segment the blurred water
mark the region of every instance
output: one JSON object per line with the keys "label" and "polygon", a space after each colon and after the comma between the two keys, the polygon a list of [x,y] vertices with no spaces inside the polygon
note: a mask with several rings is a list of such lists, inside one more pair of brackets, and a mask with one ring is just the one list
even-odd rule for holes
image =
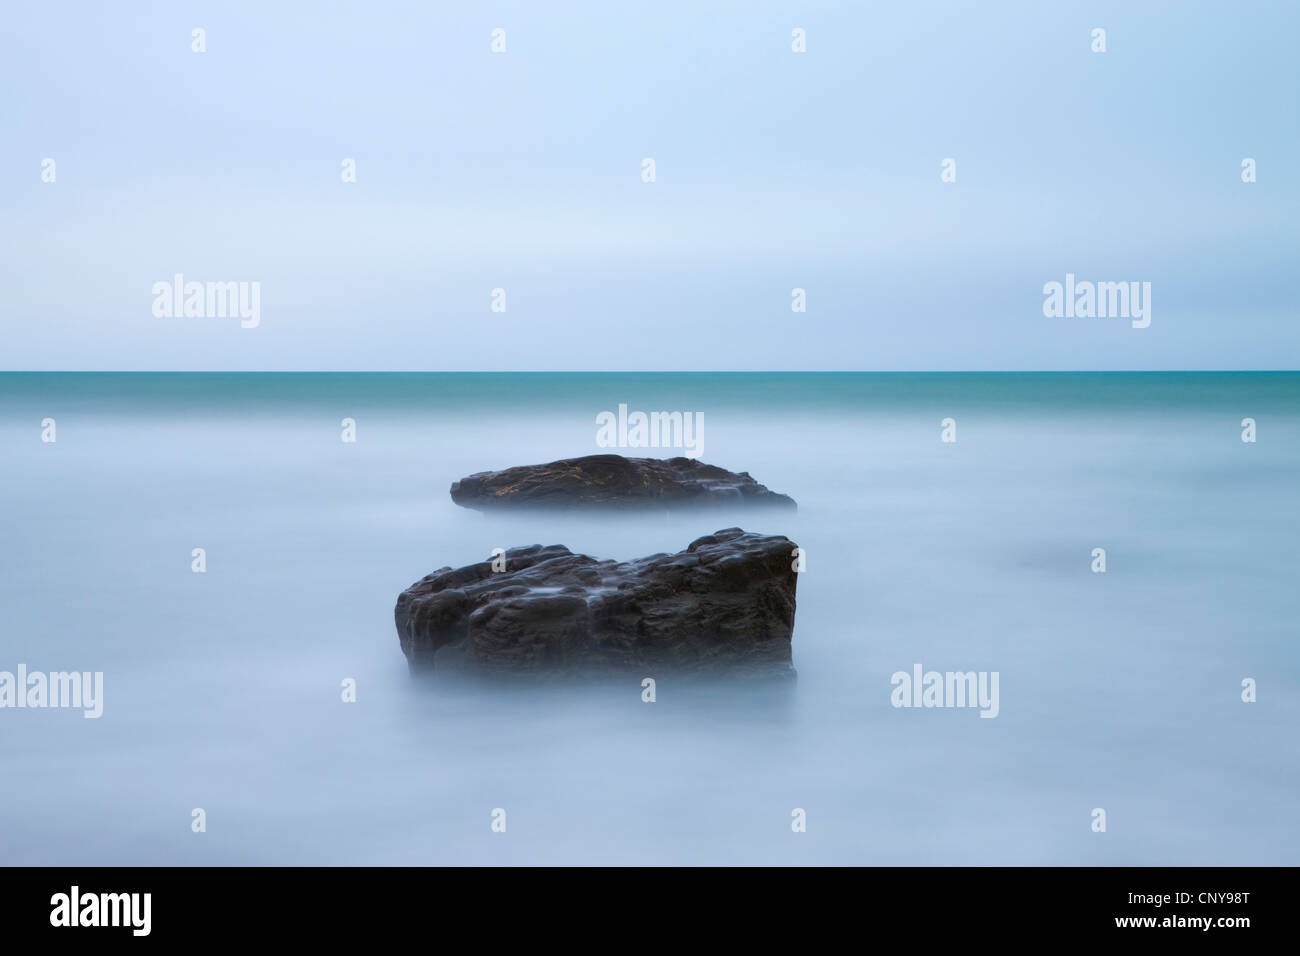
{"label": "blurred water", "polygon": [[[1,374],[0,395],[0,669],[104,671],[104,717],[87,721],[75,710],[0,710],[0,862],[23,864],[450,863],[1295,864],[1300,655],[1296,650],[1300,375],[83,375]],[[792,537],[809,555],[798,589],[793,688],[682,689],[661,678],[656,704],[642,703],[639,684],[512,691],[408,678],[391,617],[397,592],[431,570],[483,560],[493,547],[559,543],[604,559],[680,550],[695,537],[732,524]],[[703,460],[752,475],[800,502],[796,516],[486,517],[451,505],[449,483],[473,471],[595,453],[595,414],[624,402],[632,409],[704,412]],[[989,721],[966,709],[893,709],[890,676],[919,662],[927,669],[1000,672],[1000,716]],[[1092,548],[1107,548],[1109,572],[1090,573]],[[1091,808],[1107,809],[1108,833],[1091,833]],[[1258,703],[1240,702],[1242,678],[1258,680]],[[207,549],[207,574],[190,573],[193,547]],[[1242,443],[1240,420],[1257,419],[1259,442]],[[43,418],[57,419],[57,444],[40,442]],[[958,442],[939,442],[944,417],[957,420]],[[357,420],[357,443],[340,442],[342,418]],[[357,680],[358,702],[340,702],[342,679]],[[807,833],[791,832],[791,809],[807,810]],[[490,832],[490,812],[507,810],[507,833]],[[207,811],[207,833],[190,832],[194,807]]]}

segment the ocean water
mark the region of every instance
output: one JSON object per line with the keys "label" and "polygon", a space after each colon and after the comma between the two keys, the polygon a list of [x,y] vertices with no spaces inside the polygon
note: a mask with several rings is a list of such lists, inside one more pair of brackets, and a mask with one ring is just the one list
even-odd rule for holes
{"label": "ocean water", "polygon": [[[558,375],[0,374],[0,670],[104,672],[103,716],[90,720],[74,709],[0,709],[0,862],[8,864],[1296,864],[1300,686],[1300,374],[628,374]],[[499,688],[409,678],[391,617],[397,593],[431,570],[483,560],[494,547],[555,543],[616,560],[681,549],[699,535],[733,525],[788,536],[806,550],[792,650],[799,678],[790,686],[681,687],[662,677],[651,705],[637,680],[585,687]],[[799,501],[797,515],[484,516],[452,505],[447,487],[467,473],[597,452],[595,416],[618,408],[703,412],[702,459],[752,476]],[[998,672],[1000,708],[992,720],[969,708],[893,707],[893,673],[924,670]],[[206,549],[207,573],[191,573],[192,548]],[[342,419],[356,420],[356,443],[340,441]],[[1106,549],[1107,572],[1093,573],[1093,548]],[[940,441],[944,418],[955,420],[957,442]],[[55,419],[57,442],[41,441],[43,419]],[[1243,679],[1257,681],[1257,701],[1242,702]],[[1257,442],[1240,440],[1246,417],[1256,420]],[[1106,832],[1092,832],[1094,807],[1106,810]],[[493,810],[506,810],[506,832],[491,830]],[[191,830],[193,809],[205,811],[206,832]],[[804,810],[807,832],[792,831],[793,810]],[[355,680],[356,702],[340,699],[345,679]]]}

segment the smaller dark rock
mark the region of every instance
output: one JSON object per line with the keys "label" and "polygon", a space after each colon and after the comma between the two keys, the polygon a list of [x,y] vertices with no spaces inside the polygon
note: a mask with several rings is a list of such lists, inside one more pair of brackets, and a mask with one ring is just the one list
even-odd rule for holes
{"label": "smaller dark rock", "polygon": [[460,506],[482,511],[516,508],[577,509],[708,509],[758,506],[794,510],[797,504],[789,496],[771,491],[745,472],[737,473],[681,456],[669,459],[627,458],[609,453],[470,475],[451,485],[451,499]]}

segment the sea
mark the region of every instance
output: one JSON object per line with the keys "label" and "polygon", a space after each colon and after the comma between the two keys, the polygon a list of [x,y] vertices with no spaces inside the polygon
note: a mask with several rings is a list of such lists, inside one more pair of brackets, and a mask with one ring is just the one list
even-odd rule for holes
{"label": "sea", "polygon": [[[0,707],[0,863],[14,865],[1247,865],[1300,863],[1300,375],[1291,373],[719,374],[2,373],[0,377],[0,671],[102,673],[101,715],[73,707]],[[653,702],[637,678],[576,685],[501,686],[409,676],[392,619],[397,594],[428,572],[485,560],[494,548],[557,543],[604,560],[683,550],[695,538],[731,526],[788,537],[801,548],[791,682],[684,684],[657,674]],[[451,503],[450,483],[474,472],[600,453],[672,458],[683,448],[599,447],[597,418],[620,409],[702,414],[697,455],[795,498],[798,512],[483,515]],[[973,706],[914,706],[897,681],[917,672],[997,674],[997,715]]]}

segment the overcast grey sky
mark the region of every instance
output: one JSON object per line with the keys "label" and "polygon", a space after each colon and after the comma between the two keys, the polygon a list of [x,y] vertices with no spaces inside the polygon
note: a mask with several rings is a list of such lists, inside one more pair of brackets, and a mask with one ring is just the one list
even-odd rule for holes
{"label": "overcast grey sky", "polygon": [[[851,3],[565,2],[544,3],[206,3],[10,5],[3,14],[0,278],[4,281],[1,369],[795,369],[1171,369],[1300,367],[1297,297],[1300,74],[1294,50],[1300,21],[1296,3]],[[1045,318],[1043,286],[1070,273],[1082,280],[1151,282],[1151,326],[1136,330],[1126,318]],[[260,282],[260,321],[154,315],[152,286],[179,273],[188,281]],[[806,289],[807,312],[792,312],[792,288]],[[1257,182],[1242,182],[1242,159],[1256,160]],[[506,312],[490,311],[494,288],[506,290]],[[941,182],[943,159],[956,160],[956,182]],[[806,53],[792,51],[793,29],[806,30]],[[493,29],[505,30],[505,53],[491,52]],[[205,30],[206,53],[192,51],[194,27]],[[644,158],[655,159],[655,182],[641,181]],[[1093,29],[1105,29],[1106,52],[1093,52]],[[42,160],[54,159],[55,182],[42,182]],[[347,158],[356,160],[356,183],[341,180]]]}

